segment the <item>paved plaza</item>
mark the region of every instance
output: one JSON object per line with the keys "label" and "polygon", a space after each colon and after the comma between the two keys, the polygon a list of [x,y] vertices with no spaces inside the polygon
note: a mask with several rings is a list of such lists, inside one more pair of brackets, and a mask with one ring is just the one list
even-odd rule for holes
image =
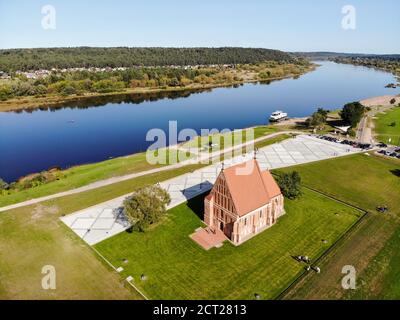
{"label": "paved plaza", "polygon": [[[354,153],[361,152],[361,150],[349,146],[323,140],[317,138],[313,136],[304,135],[300,135],[260,149],[257,154],[257,159],[262,170],[280,168],[347,155]],[[61,220],[86,242],[91,245],[95,244],[103,240],[119,233],[129,228],[129,224],[124,217],[121,208],[123,201],[127,195],[125,195],[117,198],[71,214],[67,216],[62,217]],[[217,163],[189,173],[158,183],[161,187],[168,191],[171,197],[171,203],[168,208],[174,207],[190,199],[211,189],[222,167],[222,163]],[[224,165],[226,168],[232,165],[246,161],[252,158],[254,154],[245,154],[225,161]]]}

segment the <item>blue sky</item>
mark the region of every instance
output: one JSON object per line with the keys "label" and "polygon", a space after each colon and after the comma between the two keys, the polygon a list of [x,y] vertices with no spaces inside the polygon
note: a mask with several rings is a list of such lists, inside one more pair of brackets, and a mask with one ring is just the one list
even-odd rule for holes
{"label": "blue sky", "polygon": [[[168,46],[181,47],[204,46],[236,46],[273,48],[288,51],[326,51],[372,53],[400,53],[400,17],[400,1],[396,0],[324,0],[263,0],[197,0],[68,0],[0,0],[0,48],[80,46]],[[42,16],[41,7],[48,4],[53,5],[56,10],[56,30],[44,30],[41,25]],[[342,7],[349,4],[356,8],[356,30],[343,30],[341,23],[343,16]]]}

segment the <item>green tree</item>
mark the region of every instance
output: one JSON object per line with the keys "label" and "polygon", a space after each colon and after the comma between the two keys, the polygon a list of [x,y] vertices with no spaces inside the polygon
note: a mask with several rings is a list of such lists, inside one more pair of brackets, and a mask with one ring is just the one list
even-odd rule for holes
{"label": "green tree", "polygon": [[147,186],[149,187],[142,188],[136,191],[130,196],[125,199],[123,205],[126,216],[135,229],[142,231],[145,231],[148,226],[157,222],[166,214],[166,207],[171,201],[169,194],[165,190],[158,186]]}
{"label": "green tree", "polygon": [[345,105],[341,111],[340,110],[340,115],[342,119],[346,124],[351,125],[351,127],[356,127],[359,122],[364,114],[365,112],[365,107],[359,102],[353,102]]}
{"label": "green tree", "polygon": [[326,122],[329,111],[322,108],[317,108],[319,109],[310,116],[306,121],[306,125],[309,127],[316,127],[323,126]]}
{"label": "green tree", "polygon": [[298,172],[297,171],[293,171],[289,173],[281,173],[278,177],[277,182],[284,196],[290,199],[295,199],[301,196],[301,178]]}

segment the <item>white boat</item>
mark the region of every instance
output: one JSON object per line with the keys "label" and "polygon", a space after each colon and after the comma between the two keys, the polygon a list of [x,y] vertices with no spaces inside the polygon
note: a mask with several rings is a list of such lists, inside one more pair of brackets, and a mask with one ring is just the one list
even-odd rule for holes
{"label": "white boat", "polygon": [[276,110],[278,111],[273,112],[270,117],[269,120],[273,122],[274,121],[278,121],[283,120],[287,118],[288,114],[282,111]]}

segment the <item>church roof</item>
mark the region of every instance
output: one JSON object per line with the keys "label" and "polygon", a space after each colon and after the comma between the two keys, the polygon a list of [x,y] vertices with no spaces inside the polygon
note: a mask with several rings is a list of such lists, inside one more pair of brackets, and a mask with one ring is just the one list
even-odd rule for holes
{"label": "church roof", "polygon": [[261,171],[257,161],[253,159],[246,162],[225,169],[222,173],[224,176],[238,215],[242,216],[263,206],[270,202],[272,198],[281,194],[281,191],[275,180],[269,171]]}

